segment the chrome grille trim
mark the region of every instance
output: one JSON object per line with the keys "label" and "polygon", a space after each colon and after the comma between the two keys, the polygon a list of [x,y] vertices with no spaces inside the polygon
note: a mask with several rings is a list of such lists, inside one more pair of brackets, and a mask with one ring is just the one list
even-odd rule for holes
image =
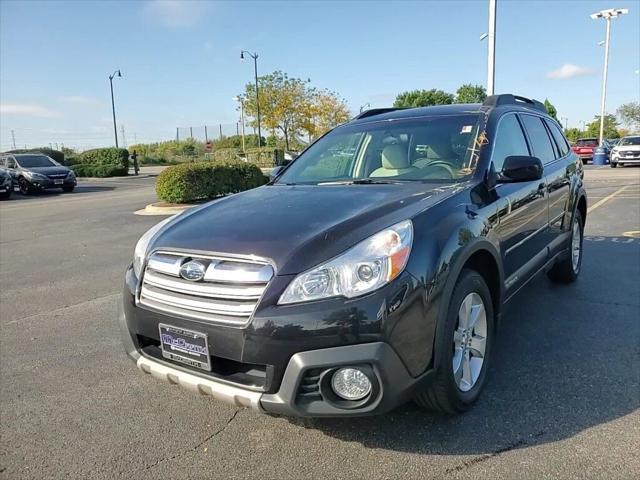
{"label": "chrome grille trim", "polygon": [[[160,251],[152,254],[148,260],[142,278],[137,300],[139,306],[166,313],[208,321],[242,326],[248,323],[258,303],[274,273],[272,266],[253,257],[249,260],[196,253]],[[191,281],[180,278],[180,267],[193,259],[206,264],[205,277],[200,281]]]}

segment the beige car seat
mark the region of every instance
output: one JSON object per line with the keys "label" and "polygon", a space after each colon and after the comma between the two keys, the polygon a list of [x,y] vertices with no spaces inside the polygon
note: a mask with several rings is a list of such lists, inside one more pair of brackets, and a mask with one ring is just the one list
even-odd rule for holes
{"label": "beige car seat", "polygon": [[375,170],[370,174],[370,177],[390,177],[397,176],[411,172],[416,169],[410,165],[406,146],[399,144],[392,144],[394,145],[389,145],[384,148],[381,155],[382,167]]}

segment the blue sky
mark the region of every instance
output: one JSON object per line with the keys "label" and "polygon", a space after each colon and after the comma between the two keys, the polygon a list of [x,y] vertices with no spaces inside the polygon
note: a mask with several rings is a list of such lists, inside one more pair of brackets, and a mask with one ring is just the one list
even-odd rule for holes
{"label": "blue sky", "polygon": [[[461,83],[486,83],[486,43],[478,39],[487,29],[488,0],[396,2],[332,1],[262,2],[96,1],[0,1],[0,149],[10,148],[14,129],[17,146],[35,146],[57,142],[81,148],[110,145],[113,140],[108,74],[120,68],[124,78],[114,80],[118,123],[125,125],[127,143],[174,138],[176,127],[225,124],[227,134],[239,117],[233,99],[253,77],[253,62],[239,61],[240,48],[259,52],[259,69],[263,74],[279,69],[295,77],[310,78],[315,86],[332,89],[345,98],[354,113],[362,105],[389,106],[398,92],[419,88],[439,88],[453,92]],[[639,99],[640,91],[640,1],[534,1],[498,0],[496,68],[496,92],[511,92],[540,99],[549,98],[573,127],[599,112],[603,48],[596,44],[604,38],[605,22],[591,20],[588,14],[608,7],[629,8],[630,14],[613,21],[607,111],[612,112],[622,103]]]}

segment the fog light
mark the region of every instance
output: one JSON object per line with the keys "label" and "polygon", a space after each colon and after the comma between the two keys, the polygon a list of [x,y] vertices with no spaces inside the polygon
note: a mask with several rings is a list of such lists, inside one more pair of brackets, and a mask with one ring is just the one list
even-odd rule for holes
{"label": "fog light", "polygon": [[365,373],[356,368],[341,368],[334,373],[331,379],[331,386],[336,395],[344,399],[353,401],[363,399],[371,392],[372,386],[371,382]]}

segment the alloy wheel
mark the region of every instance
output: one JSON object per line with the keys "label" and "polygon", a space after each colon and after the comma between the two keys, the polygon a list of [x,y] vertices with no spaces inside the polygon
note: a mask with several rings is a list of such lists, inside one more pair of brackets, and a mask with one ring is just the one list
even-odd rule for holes
{"label": "alloy wheel", "polygon": [[582,246],[582,234],[579,222],[577,218],[573,222],[572,232],[571,253],[572,268],[576,274],[579,270],[580,266],[580,261]]}
{"label": "alloy wheel", "polygon": [[472,292],[465,297],[459,309],[457,325],[453,337],[453,344],[454,352],[452,362],[454,378],[457,387],[464,392],[471,390],[477,381],[482,371],[485,357],[487,337],[487,322],[485,305],[479,294]]}

